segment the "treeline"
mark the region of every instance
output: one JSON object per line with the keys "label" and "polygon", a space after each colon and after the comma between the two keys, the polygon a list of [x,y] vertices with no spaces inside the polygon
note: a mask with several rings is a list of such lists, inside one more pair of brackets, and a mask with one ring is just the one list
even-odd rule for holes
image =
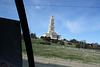
{"label": "treeline", "polygon": [[[44,40],[45,41],[39,43],[42,44],[51,45],[51,43],[54,43],[63,45],[67,44],[68,45],[75,45],[76,48],[80,48],[89,49],[93,49],[100,50],[100,45],[97,43],[86,43],[86,41],[85,40],[79,41],[75,39],[68,40],[64,39],[62,40],[52,39],[49,37],[41,37],[39,38]],[[38,37],[37,38],[36,33],[31,33],[30,36],[32,39],[37,39]],[[24,38],[22,33],[21,36],[22,40]]]}
{"label": "treeline", "polygon": [[[39,38],[38,37],[37,38],[36,33],[31,33],[30,36],[30,38],[35,39]],[[21,35],[21,39],[25,38],[24,37],[22,33]]]}
{"label": "treeline", "polygon": [[86,41],[85,40],[79,41],[76,40],[76,39],[72,39],[69,41],[67,41],[67,43],[71,43],[72,46],[73,44],[77,47],[75,48],[80,48],[91,49],[95,49],[100,50],[100,45],[97,43],[86,43]]}

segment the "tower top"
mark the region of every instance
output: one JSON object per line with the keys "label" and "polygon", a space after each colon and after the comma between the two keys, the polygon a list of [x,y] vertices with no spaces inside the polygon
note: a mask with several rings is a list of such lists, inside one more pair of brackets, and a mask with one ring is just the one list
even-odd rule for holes
{"label": "tower top", "polygon": [[51,18],[54,19],[53,12]]}
{"label": "tower top", "polygon": [[53,16],[53,13],[52,14]]}

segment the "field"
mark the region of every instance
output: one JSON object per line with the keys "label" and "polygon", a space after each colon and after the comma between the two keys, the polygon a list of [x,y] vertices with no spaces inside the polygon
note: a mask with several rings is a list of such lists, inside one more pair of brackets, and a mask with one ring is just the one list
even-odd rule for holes
{"label": "field", "polygon": [[[84,63],[88,63],[92,64],[90,63],[95,64],[100,64],[100,53],[88,52],[84,52],[76,50],[74,50],[63,48],[54,47],[52,46],[53,45],[58,46],[64,46],[62,45],[57,44],[51,43],[53,44],[51,45],[43,45],[39,44],[40,41],[44,41],[40,39],[35,39],[34,41],[32,38],[32,45],[35,57],[36,56],[44,56],[48,58],[48,57],[55,58],[59,58],[67,60],[80,62]],[[22,49],[25,54],[26,52],[24,41],[22,41]],[[74,46],[65,45],[64,47],[70,47],[74,48]]]}

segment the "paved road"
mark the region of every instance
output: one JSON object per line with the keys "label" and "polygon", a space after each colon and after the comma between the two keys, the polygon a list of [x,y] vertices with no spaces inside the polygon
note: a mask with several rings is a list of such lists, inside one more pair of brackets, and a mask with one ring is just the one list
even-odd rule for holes
{"label": "paved road", "polygon": [[[76,64],[78,63],[74,64],[70,63],[70,64],[67,63],[63,66],[64,65],[51,64],[44,63],[40,62],[35,62],[35,67],[96,67],[100,67],[100,66],[91,65],[85,64]],[[25,60],[23,60],[23,67],[28,67],[28,62],[25,58]]]}
{"label": "paved road", "polygon": [[[64,66],[53,64],[48,64],[37,62],[35,62],[35,67],[71,67],[69,66]],[[28,67],[28,61],[27,60],[23,60],[23,67]]]}
{"label": "paved road", "polygon": [[[35,56],[34,58],[36,62],[35,63],[36,67],[100,67],[100,65],[94,65],[81,63],[74,62],[70,61],[67,61],[57,58],[52,59],[54,58],[48,58],[39,56]],[[23,54],[23,67],[28,67],[28,63],[27,56],[26,54]]]}

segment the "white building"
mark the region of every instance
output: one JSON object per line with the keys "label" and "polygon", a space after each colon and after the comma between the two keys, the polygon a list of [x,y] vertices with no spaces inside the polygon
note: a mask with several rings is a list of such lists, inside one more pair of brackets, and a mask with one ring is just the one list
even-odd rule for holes
{"label": "white building", "polygon": [[57,35],[55,31],[54,33],[54,27],[55,29],[54,24],[54,18],[53,13],[50,19],[48,30],[49,31],[41,36],[46,37],[50,37],[52,39],[56,39],[61,40],[61,35]]}

